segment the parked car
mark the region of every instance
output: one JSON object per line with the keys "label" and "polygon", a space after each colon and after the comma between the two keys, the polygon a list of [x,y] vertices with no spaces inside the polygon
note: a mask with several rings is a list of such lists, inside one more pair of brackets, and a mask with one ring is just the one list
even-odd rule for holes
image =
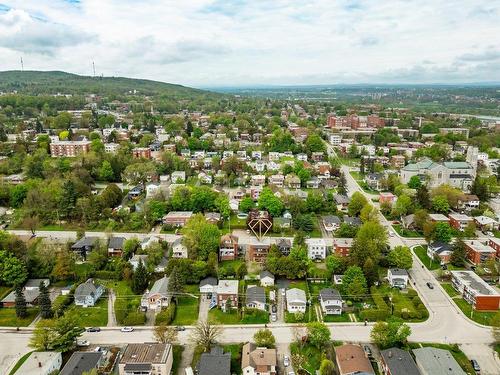
{"label": "parked car", "polygon": [[240,212],[237,214],[237,218],[241,220],[247,219],[248,215],[248,214],[244,212]]}
{"label": "parked car", "polygon": [[271,316],[271,320],[272,322],[276,322],[277,320],[277,315],[274,313],[272,313]]}
{"label": "parked car", "polygon": [[122,328],[121,327],[121,332],[131,332],[135,330],[133,329],[135,328],[126,326]]}
{"label": "parked car", "polygon": [[273,304],[271,308],[272,313],[276,313],[277,311],[277,306]]}
{"label": "parked car", "polygon": [[478,363],[475,359],[471,359],[470,362],[475,372],[478,373],[480,372],[480,367]]}
{"label": "parked car", "polygon": [[100,332],[100,328],[98,327],[90,327],[85,331],[90,332]]}
{"label": "parked car", "polygon": [[281,291],[282,296],[286,296],[286,289],[284,288],[282,288]]}
{"label": "parked car", "polygon": [[434,287],[432,283],[431,282],[427,282],[426,285],[427,285],[429,289],[434,289]]}
{"label": "parked car", "polygon": [[90,346],[90,342],[86,340],[77,340],[77,346],[82,347],[86,347]]}
{"label": "parked car", "polygon": [[285,354],[283,362],[284,366],[284,367],[288,367],[290,364],[290,360],[288,356],[286,355]]}
{"label": "parked car", "polygon": [[185,331],[186,328],[183,326],[176,326],[175,329],[177,331]]}
{"label": "parked car", "polygon": [[368,357],[372,357],[372,351],[370,347],[366,345],[365,344],[363,348],[365,352]]}

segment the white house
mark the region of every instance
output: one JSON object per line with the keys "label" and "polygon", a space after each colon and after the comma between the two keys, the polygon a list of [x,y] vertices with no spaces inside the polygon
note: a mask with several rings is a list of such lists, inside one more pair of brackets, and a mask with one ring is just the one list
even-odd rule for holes
{"label": "white house", "polygon": [[48,351],[42,352],[32,352],[29,356],[16,371],[15,374],[26,375],[47,375],[55,373],[59,373],[62,363],[62,356],[60,352]]}
{"label": "white house", "polygon": [[148,255],[144,254],[136,254],[130,258],[129,262],[132,266],[134,271],[136,270],[138,266],[140,261],[142,261],[143,265],[147,265],[146,264],[148,257]]}
{"label": "white house", "polygon": [[155,183],[150,183],[146,185],[146,197],[149,198],[155,197],[161,190],[160,185],[161,184]]}
{"label": "white house", "polygon": [[321,289],[319,295],[319,300],[323,313],[329,315],[338,315],[342,314],[342,299],[340,294],[338,290],[329,288]]}
{"label": "white house", "polygon": [[326,242],[323,238],[308,238],[307,240],[306,238],[306,243],[308,250],[308,256],[310,259],[317,260],[321,260],[326,258],[327,251],[327,247]]}
{"label": "white house", "polygon": [[85,307],[89,307],[94,306],[97,301],[100,297],[103,294],[104,290],[103,286],[98,284],[94,284],[93,280],[89,279],[84,283],[80,284],[75,290],[74,295],[74,301],[75,305]]}
{"label": "white house", "polygon": [[264,287],[269,287],[274,285],[275,279],[274,275],[270,272],[265,270],[263,271],[261,271],[259,277],[260,281],[260,285]]}
{"label": "white house", "polygon": [[168,291],[169,278],[165,276],[164,277],[156,281],[150,291],[146,291],[143,295],[141,299],[141,307],[146,308],[152,310],[160,310],[164,307],[168,307],[170,302],[171,297]]}
{"label": "white house", "polygon": [[186,175],[185,171],[176,171],[171,173],[171,182],[174,184],[180,183],[184,183],[186,179]]}
{"label": "white house", "polygon": [[172,247],[172,257],[175,258],[188,258],[188,251],[187,247],[183,244],[182,238],[178,238],[173,242]]}
{"label": "white house", "polygon": [[217,289],[218,282],[217,278],[213,277],[208,277],[206,278],[201,280],[199,284],[199,288],[200,294],[209,294],[216,293]]}
{"label": "white house", "polygon": [[295,288],[286,290],[286,301],[287,311],[293,313],[300,312],[305,314],[307,302],[306,293],[301,289]]}
{"label": "white house", "polygon": [[255,285],[251,285],[247,287],[246,296],[246,300],[245,307],[250,308],[266,311],[266,296],[264,288]]}
{"label": "white house", "polygon": [[145,249],[149,248],[152,244],[159,243],[159,238],[155,236],[150,236],[152,237],[146,237],[140,242],[141,249],[145,250]]}
{"label": "white house", "polygon": [[387,278],[390,285],[397,288],[403,289],[407,287],[409,281],[409,277],[408,273],[405,269],[391,268],[387,270]]}

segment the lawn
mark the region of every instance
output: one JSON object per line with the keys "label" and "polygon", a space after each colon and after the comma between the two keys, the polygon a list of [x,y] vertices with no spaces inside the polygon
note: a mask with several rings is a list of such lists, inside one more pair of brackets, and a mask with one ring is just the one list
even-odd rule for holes
{"label": "lawn", "polygon": [[0,287],[0,300],[1,300],[7,296],[10,292],[12,289],[11,287],[1,286]]}
{"label": "lawn", "polygon": [[178,369],[181,362],[182,356],[182,355],[184,348],[182,345],[174,345],[173,348],[173,360],[171,372],[173,374],[177,374]]}
{"label": "lawn", "polygon": [[117,298],[115,300],[114,304],[114,308],[116,319],[118,324],[121,324],[130,312],[136,312],[140,305],[140,301],[141,297],[135,294],[132,290],[128,282],[124,280],[120,281],[112,280],[99,280],[99,283],[105,286],[108,290],[113,289],[114,292]]}
{"label": "lawn", "polygon": [[413,251],[422,262],[428,270],[435,270],[439,268],[440,268],[440,263],[436,262],[435,260],[431,259],[427,256],[427,246],[416,246]]}
{"label": "lawn", "polygon": [[462,368],[467,374],[476,374],[472,367],[470,361],[467,357],[459,348],[456,344],[452,345],[432,343],[423,343],[419,344],[415,343],[412,343],[408,345],[413,349],[420,348],[421,346],[426,347],[433,347],[442,349],[450,351],[454,358],[459,364]]}
{"label": "lawn", "polygon": [[423,236],[422,234],[417,231],[403,228],[400,224],[396,224],[392,225],[394,229],[400,236],[404,237],[415,238],[419,238]]}
{"label": "lawn", "polygon": [[35,318],[38,314],[39,310],[38,308],[28,308],[27,311],[28,314],[26,318],[20,319],[16,317],[15,308],[0,308],[0,326],[11,327],[25,327],[29,325]]}
{"label": "lawn", "polygon": [[256,309],[249,309],[243,311],[241,322],[243,324],[264,324],[269,323],[269,313],[266,311],[264,311]]}
{"label": "lawn", "polygon": [[[405,293],[396,288],[391,288],[388,284],[383,284],[377,288],[372,286],[371,291],[372,297],[375,303],[379,309],[387,309],[390,311],[392,304],[393,315],[400,317],[407,321],[422,321],[427,319],[428,313],[425,307],[415,291],[409,288]],[[417,310],[419,305],[424,306],[421,311]]]}
{"label": "lawn", "polygon": [[16,372],[29,357],[33,352],[32,350],[24,355],[18,360],[16,364],[9,373],[9,375],[13,375],[17,373]]}
{"label": "lawn", "polygon": [[231,309],[231,311],[227,313],[218,308],[214,308],[209,311],[208,316],[208,321],[213,324],[240,324],[240,317],[237,309]]}
{"label": "lawn", "polygon": [[78,324],[84,327],[101,327],[107,325],[108,317],[108,299],[105,297],[101,297],[96,305],[92,307],[82,307],[73,305],[68,308],[65,315],[69,316]]}
{"label": "lawn", "polygon": [[453,286],[449,283],[441,283],[441,285],[445,291],[446,291],[449,296],[453,298],[453,297],[461,295],[453,288]]}
{"label": "lawn", "polygon": [[323,321],[326,322],[351,322],[351,321],[348,314],[347,313],[343,313],[340,315],[323,315]]}
{"label": "lawn", "polygon": [[241,364],[241,356],[243,344],[227,344],[229,345],[224,345],[223,348],[224,352],[230,352],[231,354],[231,374],[234,374],[239,375],[242,373]]}
{"label": "lawn", "polygon": [[74,270],[76,275],[78,279],[84,279],[86,280],[91,275],[94,270],[94,266],[89,263],[76,263],[74,267]]}
{"label": "lawn", "polygon": [[184,297],[179,297],[176,309],[175,317],[171,325],[191,325],[195,323],[198,319],[199,309],[199,298],[203,297],[196,298],[189,296]]}
{"label": "lawn", "polygon": [[304,318],[301,320],[297,320],[295,315],[294,313],[286,312],[285,315],[285,322],[288,323],[305,323],[310,322],[317,321],[316,313],[315,313],[314,309],[308,306],[304,315]]}
{"label": "lawn", "polygon": [[292,354],[300,354],[306,358],[306,362],[303,367],[309,374],[315,374],[317,370],[319,370],[321,363],[323,355],[319,349],[314,346],[310,344],[305,344],[301,349],[298,343],[295,342],[290,344],[290,350]]}

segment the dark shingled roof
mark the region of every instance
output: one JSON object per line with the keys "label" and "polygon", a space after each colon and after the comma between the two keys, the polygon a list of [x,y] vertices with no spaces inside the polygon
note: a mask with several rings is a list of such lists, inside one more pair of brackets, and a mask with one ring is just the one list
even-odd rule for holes
{"label": "dark shingled roof", "polygon": [[101,358],[102,354],[101,352],[74,352],[66,364],[61,371],[59,375],[80,375],[84,372],[90,371],[94,368],[97,368],[99,362]]}
{"label": "dark shingled roof", "polygon": [[381,355],[383,359],[390,371],[391,375],[421,375],[411,355],[406,351],[402,350],[398,348],[392,348],[381,351]]}
{"label": "dark shingled roof", "polygon": [[109,241],[108,248],[117,249],[122,249],[125,241],[125,238],[123,237],[111,237]]}
{"label": "dark shingled roof", "polygon": [[215,346],[217,347],[212,348],[210,353],[203,353],[201,356],[197,367],[198,371],[198,375],[230,375],[230,371],[231,353],[224,353],[221,347]]}

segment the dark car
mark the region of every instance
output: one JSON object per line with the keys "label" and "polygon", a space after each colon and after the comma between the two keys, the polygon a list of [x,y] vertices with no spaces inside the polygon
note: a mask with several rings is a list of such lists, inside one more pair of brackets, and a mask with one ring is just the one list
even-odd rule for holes
{"label": "dark car", "polygon": [[184,331],[187,329],[183,326],[176,326],[175,329],[177,331]]}
{"label": "dark car", "polygon": [[475,359],[471,359],[470,362],[474,370],[478,373],[480,372],[480,367],[478,363]]}
{"label": "dark car", "polygon": [[366,345],[363,348],[365,352],[368,357],[372,357],[372,351],[370,347]]}
{"label": "dark car", "polygon": [[277,311],[277,306],[276,305],[272,305],[272,309],[271,307],[272,313],[276,313]]}
{"label": "dark car", "polygon": [[100,328],[98,327],[90,327],[85,331],[90,332],[100,332]]}
{"label": "dark car", "polygon": [[434,289],[434,287],[432,283],[431,282],[427,282],[426,285],[427,285],[429,289]]}

